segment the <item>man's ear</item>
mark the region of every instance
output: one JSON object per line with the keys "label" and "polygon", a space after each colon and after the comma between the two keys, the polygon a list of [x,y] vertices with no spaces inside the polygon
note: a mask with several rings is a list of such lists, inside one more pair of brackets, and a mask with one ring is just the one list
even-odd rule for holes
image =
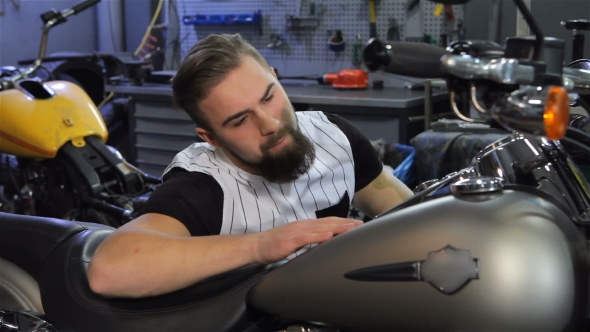
{"label": "man's ear", "polygon": [[203,128],[197,127],[195,130],[197,135],[203,139],[205,141],[211,145],[215,147],[220,147],[220,143],[216,136],[214,134],[207,130]]}
{"label": "man's ear", "polygon": [[270,69],[274,77],[278,79],[278,72],[274,67],[270,67]]}

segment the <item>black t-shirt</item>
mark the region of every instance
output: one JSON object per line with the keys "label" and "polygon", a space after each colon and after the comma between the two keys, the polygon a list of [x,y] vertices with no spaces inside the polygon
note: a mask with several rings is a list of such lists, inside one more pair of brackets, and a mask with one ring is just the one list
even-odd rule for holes
{"label": "black t-shirt", "polygon": [[[163,183],[152,193],[141,214],[150,213],[156,213],[169,216],[182,222],[193,236],[208,235],[218,235],[221,231],[223,211],[223,192],[220,186],[212,176],[201,172],[190,172],[180,168],[173,168],[163,177]],[[325,113],[326,117],[343,131],[350,143],[355,167],[355,192],[359,191],[376,178],[382,170],[382,164],[369,140],[353,125],[341,117],[333,114]],[[339,216],[344,217],[348,216],[346,211]]]}

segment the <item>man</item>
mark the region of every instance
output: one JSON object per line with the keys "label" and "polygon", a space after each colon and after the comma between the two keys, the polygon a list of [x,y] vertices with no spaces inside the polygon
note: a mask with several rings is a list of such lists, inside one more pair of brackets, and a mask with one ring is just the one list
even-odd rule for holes
{"label": "man", "polygon": [[175,104],[189,114],[197,125],[196,133],[207,143],[195,143],[179,153],[164,173],[164,182],[151,196],[141,216],[116,230],[98,248],[88,268],[89,283],[94,292],[107,296],[138,297],[162,294],[186,287],[208,277],[252,263],[266,264],[301,254],[313,246],[358,226],[361,222],[346,218],[351,204],[371,216],[381,214],[412,195],[412,191],[384,170],[368,140],[350,124],[339,117],[321,112],[295,112],[273,70],[256,50],[238,35],[210,35],[192,48],[172,81]]}

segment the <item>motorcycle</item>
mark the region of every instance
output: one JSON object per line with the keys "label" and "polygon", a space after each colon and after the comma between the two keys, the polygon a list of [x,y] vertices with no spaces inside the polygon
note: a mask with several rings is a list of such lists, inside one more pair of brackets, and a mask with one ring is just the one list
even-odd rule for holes
{"label": "motorcycle", "polygon": [[95,5],[101,0],[88,0],[63,11],[52,10],[40,15],[43,22],[41,47],[38,56],[31,66],[25,69],[5,68],[0,74],[0,210],[5,212],[95,222],[117,227],[133,218],[153,188],[160,183],[160,179],[149,175],[127,162],[115,148],[106,145],[108,133],[104,120],[95,104],[81,87],[69,81],[61,80],[42,80],[33,74],[40,67],[45,54],[49,32],[53,27],[66,22],[68,17],[79,13]]}
{"label": "motorcycle", "polygon": [[[567,135],[589,136],[583,131],[569,126],[569,105],[579,94],[588,93],[589,71],[564,67],[550,48],[557,44],[544,40],[522,0],[513,0],[538,36],[511,40],[501,56],[478,57],[446,51],[413,43],[387,44],[374,39],[365,47],[365,65],[396,72],[395,60],[401,57],[408,59],[403,69],[416,68],[415,75],[444,77],[448,83],[452,106],[458,117],[475,122],[461,113],[455,97],[467,95],[477,107],[483,121],[506,131],[506,137],[480,151],[470,166],[418,188],[415,195],[369,222],[317,246],[297,258],[268,265],[253,264],[218,275],[184,289],[165,295],[135,299],[102,298],[90,291],[85,270],[96,248],[114,229],[105,225],[0,213],[0,256],[3,260],[0,281],[0,327],[6,331],[324,331],[588,331],[589,287],[589,239],[590,184],[581,174],[562,142],[567,142],[588,153],[590,148]],[[431,55],[423,57],[415,57],[416,50]],[[457,4],[457,0],[437,1]]]}

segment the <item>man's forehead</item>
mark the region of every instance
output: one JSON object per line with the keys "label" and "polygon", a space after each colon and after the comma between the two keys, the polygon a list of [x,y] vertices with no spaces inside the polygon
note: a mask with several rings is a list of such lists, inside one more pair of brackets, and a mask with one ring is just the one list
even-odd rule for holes
{"label": "man's forehead", "polygon": [[244,60],[240,67],[236,68],[229,73],[219,84],[212,88],[209,94],[201,103],[201,109],[205,110],[208,109],[214,112],[208,112],[211,119],[216,119],[219,117],[224,117],[228,114],[238,112],[250,107],[262,98],[272,80],[272,74],[262,66],[255,60],[251,58],[248,60]]}
{"label": "man's forehead", "polygon": [[242,61],[240,65],[229,72],[212,91],[217,90],[216,92],[225,92],[229,89],[244,90],[255,90],[252,88],[259,88],[264,89],[272,77],[269,70],[265,69],[260,63],[250,57],[247,57]]}

